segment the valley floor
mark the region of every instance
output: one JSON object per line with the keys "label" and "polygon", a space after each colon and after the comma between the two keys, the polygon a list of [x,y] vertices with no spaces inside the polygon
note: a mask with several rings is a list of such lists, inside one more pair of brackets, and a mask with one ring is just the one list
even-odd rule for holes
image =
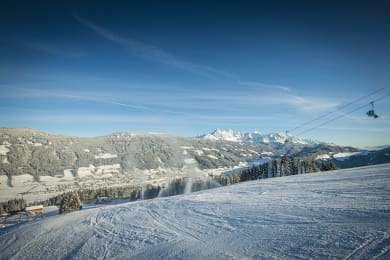
{"label": "valley floor", "polygon": [[95,208],[51,217],[26,223],[13,228],[7,228],[0,231],[0,246],[1,258],[30,259],[91,259],[95,258],[104,259],[185,259],[300,258],[351,258],[355,259],[370,258],[390,259],[390,164],[375,166],[260,180],[190,194]]}

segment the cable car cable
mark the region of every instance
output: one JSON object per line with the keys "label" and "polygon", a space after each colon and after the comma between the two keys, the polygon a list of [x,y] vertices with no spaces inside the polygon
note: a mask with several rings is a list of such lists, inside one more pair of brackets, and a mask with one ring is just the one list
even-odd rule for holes
{"label": "cable car cable", "polygon": [[[367,106],[367,104],[362,105],[346,113],[333,118],[322,123],[318,125],[303,131],[302,131],[295,135],[298,136],[313,130],[318,128],[329,123],[339,119],[345,116],[363,108]],[[383,96],[372,101],[373,102],[379,101],[386,98],[386,97],[390,96],[390,94]]]}
{"label": "cable car cable", "polygon": [[329,116],[329,115],[341,110],[359,101],[375,94],[385,89],[390,87],[390,84],[389,84],[385,86],[358,98],[330,112],[326,113],[308,121],[304,122],[304,123],[289,130],[286,132],[292,132],[309,124],[324,118],[324,117]]}

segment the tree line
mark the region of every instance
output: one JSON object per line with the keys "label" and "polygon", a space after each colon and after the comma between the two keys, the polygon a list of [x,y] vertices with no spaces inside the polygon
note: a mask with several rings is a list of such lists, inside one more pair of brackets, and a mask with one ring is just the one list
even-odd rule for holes
{"label": "tree line", "polygon": [[246,181],[261,179],[294,175],[322,171],[336,170],[336,166],[332,160],[322,160],[320,164],[316,163],[313,159],[305,158],[307,159],[295,159],[284,156],[278,160],[272,160],[266,163],[249,167],[238,171],[229,175],[222,175],[218,177],[218,182],[223,186]]}
{"label": "tree line", "polygon": [[241,170],[236,173],[233,173],[229,175],[223,175],[219,177],[219,182],[223,185],[228,185],[240,182],[261,179],[294,175],[307,173],[312,172],[316,172],[320,169],[318,169],[314,160],[308,159],[295,159],[284,156],[279,160],[272,160],[266,163],[246,168]]}
{"label": "tree line", "polygon": [[[332,160],[322,160],[319,165],[312,159],[293,159],[285,156],[278,160],[272,160],[266,163],[237,170],[231,174],[213,177],[192,179],[188,177],[180,178],[176,178],[167,183],[167,185],[156,185],[148,184],[143,186],[135,185],[102,188],[96,189],[82,189],[61,194],[44,201],[35,202],[31,204],[41,204],[45,206],[55,205],[59,206],[66,201],[70,201],[69,194],[77,195],[80,201],[85,203],[93,201],[100,197],[107,197],[113,199],[127,199],[131,201],[151,199],[161,196],[171,196],[213,188],[220,186],[224,186],[246,181],[270,178],[301,174],[312,172],[335,170],[336,168]],[[24,210],[27,204],[23,198],[0,203],[0,213],[14,213]]]}

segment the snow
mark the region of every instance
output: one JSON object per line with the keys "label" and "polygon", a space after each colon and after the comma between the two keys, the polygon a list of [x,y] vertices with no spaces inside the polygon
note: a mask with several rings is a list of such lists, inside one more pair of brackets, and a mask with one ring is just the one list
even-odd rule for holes
{"label": "snow", "polygon": [[83,149],[84,152],[89,153],[91,151],[88,149]]}
{"label": "snow", "polygon": [[205,139],[216,140],[223,140],[235,142],[240,142],[242,138],[242,134],[239,132],[235,132],[232,130],[231,129],[227,130],[223,130],[217,129],[217,130],[210,134],[208,134],[205,136],[204,137]]}
{"label": "snow", "polygon": [[52,186],[52,189],[55,189],[55,186],[57,186],[61,184],[62,180],[62,178],[55,177],[49,176],[40,176],[40,182],[46,186]]}
{"label": "snow", "polygon": [[214,151],[219,152],[219,150],[215,148],[211,148],[203,147],[202,150],[205,151]]}
{"label": "snow", "polygon": [[96,159],[105,159],[116,158],[119,156],[115,154],[105,153],[100,153],[102,154],[96,155],[93,157]]}
{"label": "snow", "polygon": [[110,186],[122,186],[132,184],[133,180],[120,175],[120,164],[109,164],[111,165],[106,165],[83,167],[78,168],[77,173],[77,177],[74,177],[71,169],[64,169],[64,175],[50,176],[40,176],[39,181],[35,180],[33,176],[28,174],[20,175],[12,177],[12,186],[8,186],[8,181],[6,176],[0,176],[0,202],[23,197],[27,203],[46,200],[64,192],[71,190],[83,188],[98,188]]}
{"label": "snow", "polygon": [[33,181],[33,176],[28,174],[24,174],[22,175],[12,176],[12,182],[13,186],[24,186],[25,183],[28,183]]}
{"label": "snow", "polygon": [[7,145],[0,145],[0,155],[7,155],[7,153],[9,152],[9,148],[8,150]]}
{"label": "snow", "polygon": [[306,258],[325,259],[344,258],[361,259],[374,258],[390,259],[390,206],[389,202],[390,164],[383,165],[254,181],[186,195],[114,205],[108,205],[32,221],[4,229],[0,229],[0,251],[3,259],[29,259],[95,259],[229,259],[277,259]]}
{"label": "snow", "polygon": [[114,164],[110,165],[104,165],[96,167],[95,168],[96,174],[113,173],[118,173],[121,167],[120,168],[120,164]]}
{"label": "snow", "polygon": [[195,148],[192,146],[180,146],[181,149],[190,150]]}
{"label": "snow", "polygon": [[326,154],[322,154],[318,155],[315,159],[316,160],[326,160],[331,158],[330,155]]}
{"label": "snow", "polygon": [[37,194],[41,194],[47,190],[41,183],[34,181],[34,177],[28,174],[22,174],[24,175],[12,176],[12,186],[14,187],[9,187],[7,183],[7,177],[2,175],[0,186],[0,201],[4,201],[16,198],[16,194],[21,195],[27,201],[31,201],[27,193],[31,194],[35,194],[35,198],[37,199],[41,198]]}
{"label": "snow", "polygon": [[218,157],[217,157],[213,155],[209,154],[206,156],[212,159],[218,160]]}
{"label": "snow", "polygon": [[[93,177],[98,178],[102,177],[98,175],[104,175],[108,173],[119,173],[120,168],[120,164],[113,164],[111,165],[103,165],[95,167],[94,165],[90,165],[89,167],[79,167],[77,171],[77,174],[79,178]],[[108,175],[104,176],[103,177],[111,177],[112,175],[106,176]]]}
{"label": "snow", "polygon": [[261,165],[268,162],[272,160],[272,158],[270,157],[263,157],[261,158],[250,160],[247,161],[249,166],[254,166]]}
{"label": "snow", "polygon": [[192,158],[188,158],[184,159],[184,162],[187,164],[195,164],[196,162],[196,160]]}
{"label": "snow", "polygon": [[326,160],[334,158],[335,159],[339,161],[343,161],[347,159],[349,159],[349,157],[354,156],[360,155],[361,156],[365,156],[369,155],[369,152],[367,151],[361,151],[359,152],[343,152],[332,154],[334,153],[325,154],[321,154],[316,156],[315,160]]}
{"label": "snow", "polygon": [[198,155],[203,155],[204,152],[201,150],[194,150],[194,152]]}
{"label": "snow", "polygon": [[73,180],[74,178],[73,174],[72,173],[72,169],[66,169],[65,168],[64,173],[63,179],[66,180]]}
{"label": "snow", "polygon": [[201,138],[215,141],[217,140],[221,140],[234,142],[247,143],[259,143],[270,144],[268,143],[284,144],[287,139],[292,143],[305,145],[310,144],[319,143],[310,140],[306,140],[284,133],[279,133],[261,134],[260,132],[256,131],[250,133],[246,133],[236,132],[230,129],[228,130],[222,130],[218,129],[211,133],[201,136]]}
{"label": "snow", "polygon": [[259,153],[253,150],[249,149],[248,150],[248,151],[256,155],[261,155]]}
{"label": "snow", "polygon": [[95,171],[95,167],[92,165],[88,166],[90,167],[79,167],[77,171],[77,175],[79,178],[83,178],[88,176],[92,176],[93,174],[94,169]]}
{"label": "snow", "polygon": [[25,222],[29,222],[34,221],[53,216],[58,215],[58,207],[56,206],[46,206],[48,207],[43,207],[43,213],[37,214],[29,214],[29,215],[24,212],[21,212],[21,214],[9,215],[5,221],[4,217],[2,218],[2,222],[0,225],[0,230],[5,227],[7,228],[25,223]]}
{"label": "snow", "polygon": [[[128,172],[122,172],[120,163],[96,166],[92,164],[86,167],[79,167],[76,171],[77,175],[73,176],[72,169],[65,169],[63,173],[55,176],[41,176],[37,181],[32,175],[27,175],[13,176],[11,185],[9,185],[8,177],[4,175],[0,176],[0,202],[23,197],[27,203],[44,201],[57,195],[71,190],[84,189],[95,189],[111,187],[118,187],[123,186],[145,184],[149,183],[155,185],[163,181],[168,181],[168,177],[181,177],[189,173],[193,174],[198,172],[204,176],[211,175],[217,176],[226,171],[231,170],[231,167],[220,168],[211,170],[207,169],[201,170],[196,167],[196,161],[192,158],[187,158],[182,168],[171,168],[159,167],[155,169],[143,170],[135,168]],[[240,163],[237,167],[243,167]],[[159,157],[155,159],[159,162]]]}
{"label": "snow", "polygon": [[5,140],[4,142],[3,140],[3,145],[7,146],[11,146],[11,142],[10,144],[9,142]]}
{"label": "snow", "polygon": [[36,201],[42,201],[55,196],[67,189],[65,186],[69,184],[73,184],[73,177],[69,170],[70,175],[51,177],[53,176],[40,176],[39,181],[36,181],[32,175],[26,174],[14,176],[12,178],[12,187],[8,186],[8,180],[7,176],[0,176],[0,202],[23,197],[26,202],[29,203]]}
{"label": "snow", "polygon": [[368,155],[368,153],[366,152],[344,152],[340,153],[337,153],[332,156],[337,160],[342,161],[343,161],[347,159],[352,156],[359,155]]}
{"label": "snow", "polygon": [[7,187],[7,183],[8,177],[5,175],[0,175],[0,192],[3,192],[4,188]]}

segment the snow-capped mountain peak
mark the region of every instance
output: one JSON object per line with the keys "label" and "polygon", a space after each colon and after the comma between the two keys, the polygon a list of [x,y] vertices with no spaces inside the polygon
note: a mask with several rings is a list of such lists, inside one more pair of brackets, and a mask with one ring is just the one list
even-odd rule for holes
{"label": "snow-capped mountain peak", "polygon": [[292,143],[297,144],[309,144],[314,142],[306,140],[291,135],[286,133],[277,133],[263,134],[258,131],[243,133],[238,131],[234,131],[230,129],[228,130],[223,130],[217,129],[211,133],[200,136],[200,138],[212,140],[231,141],[235,142],[252,143],[278,144],[284,144],[287,140]]}
{"label": "snow-capped mountain peak", "polygon": [[234,132],[234,131],[230,129],[228,130],[224,130],[216,129],[216,130],[209,134],[208,134],[201,136],[201,137],[205,139],[216,140],[221,140],[237,142],[242,142],[242,140],[243,136],[241,132]]}

